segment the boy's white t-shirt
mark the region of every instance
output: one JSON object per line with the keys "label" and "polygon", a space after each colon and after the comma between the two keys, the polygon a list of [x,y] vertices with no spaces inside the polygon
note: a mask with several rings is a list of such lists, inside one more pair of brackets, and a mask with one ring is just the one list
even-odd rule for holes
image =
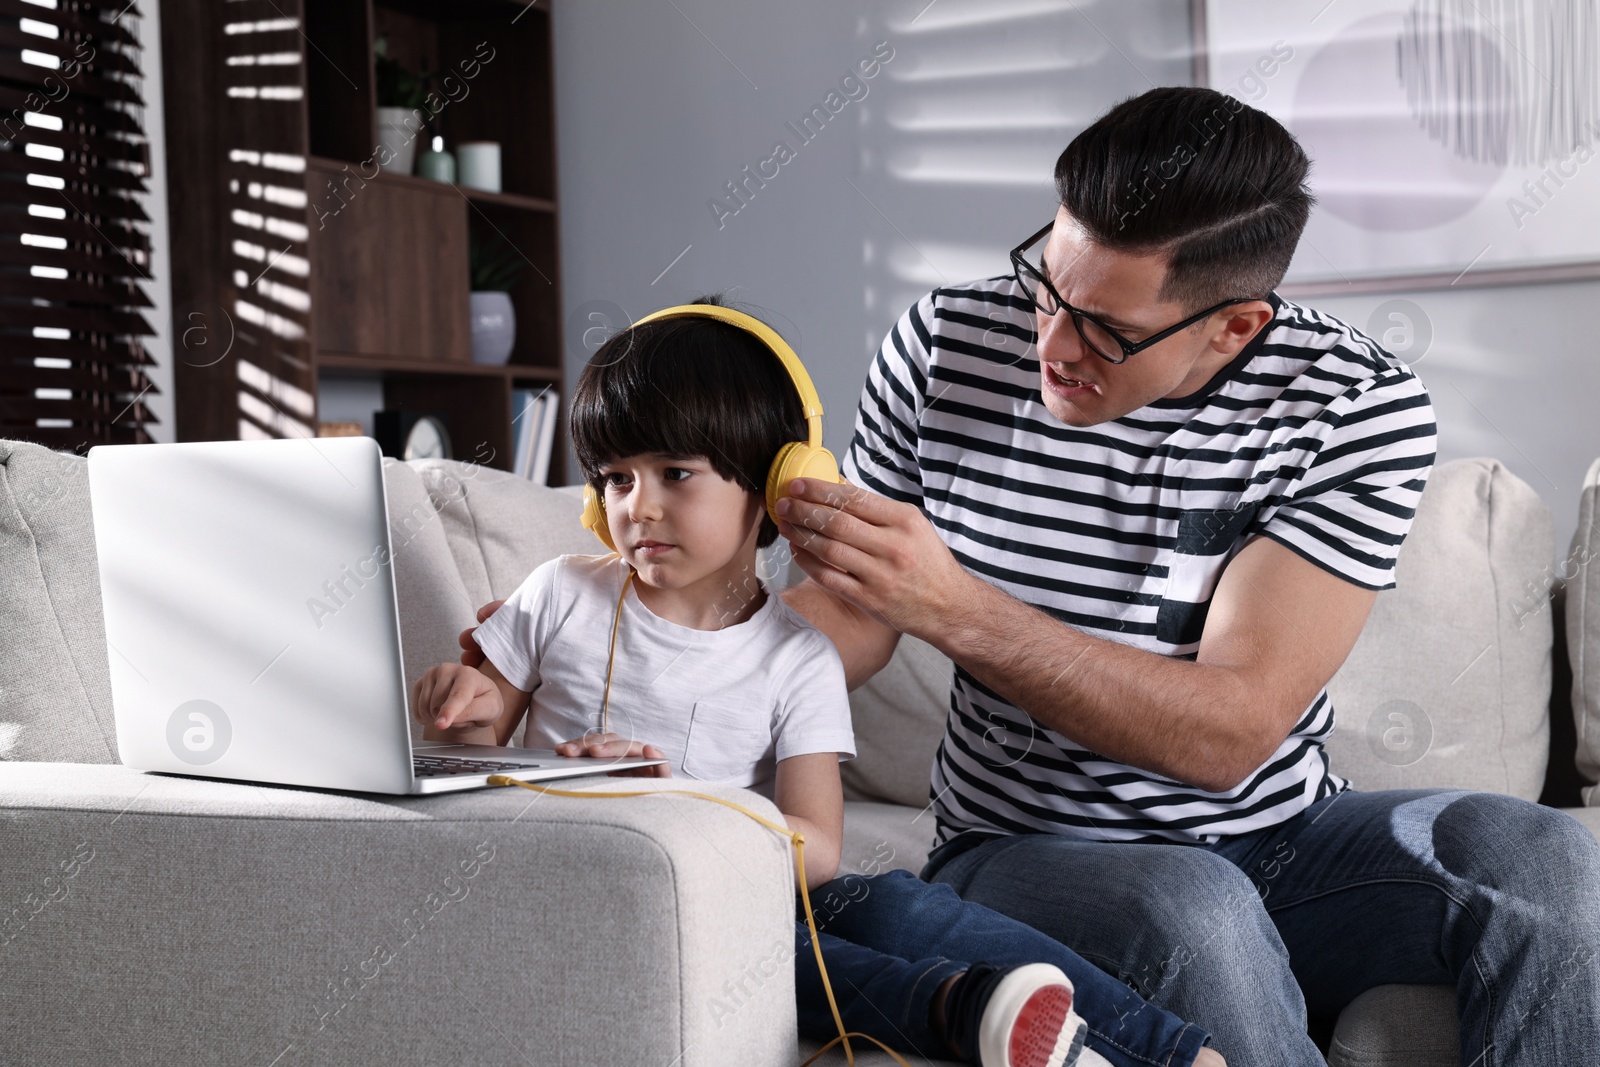
{"label": "boy's white t-shirt", "polygon": [[[764,604],[747,621],[717,630],[700,630],[661,619],[637,598],[634,580],[623,601],[609,701],[609,729],[620,736],[658,746],[669,760],[674,776],[746,786],[772,798],[777,761],[799,755],[830,751],[850,759],[855,751],[843,665],[831,641],[768,589]],[[628,566],[618,555],[566,555],[540,565],[473,635],[488,658],[510,683],[532,694],[522,745],[545,750],[599,728],[613,620]]]}

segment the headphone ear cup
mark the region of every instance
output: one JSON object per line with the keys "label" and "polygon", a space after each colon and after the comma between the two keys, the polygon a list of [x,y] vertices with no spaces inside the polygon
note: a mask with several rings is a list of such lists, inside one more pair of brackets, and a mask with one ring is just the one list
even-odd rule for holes
{"label": "headphone ear cup", "polygon": [[617,551],[610,533],[604,505],[599,495],[592,485],[586,485],[583,497],[582,525],[593,532],[610,551]]}
{"label": "headphone ear cup", "polygon": [[765,501],[768,515],[777,523],[776,504],[784,497],[791,482],[798,478],[834,483],[841,481],[836,460],[826,448],[813,448],[806,442],[790,442],[781,448],[769,469],[765,491]]}

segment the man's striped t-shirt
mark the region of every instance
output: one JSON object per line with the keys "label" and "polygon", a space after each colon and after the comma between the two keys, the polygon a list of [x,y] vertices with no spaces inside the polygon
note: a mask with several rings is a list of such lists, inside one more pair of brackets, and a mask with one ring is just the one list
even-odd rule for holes
{"label": "man's striped t-shirt", "polygon": [[[1032,306],[1010,276],[935,291],[910,308],[887,337],[869,371],[842,471],[850,482],[922,509],[959,562],[971,573],[1087,634],[1166,655],[1194,659],[1213,591],[1226,564],[1253,536],[1270,537],[1332,574],[1368,589],[1392,588],[1394,564],[1435,458],[1436,430],[1428,393],[1413,373],[1369,338],[1330,317],[1273,296],[1274,317],[1230,363],[1190,397],[1159,399],[1120,418],[1082,429],[1060,423],[1042,405]],[[940,843],[966,830],[1012,833],[1049,832],[1100,840],[1204,843],[1278,823],[1349,784],[1331,772],[1322,746],[1335,720],[1326,691],[1317,694],[1278,751],[1233,791],[1214,793],[1104,757],[1041,725],[958,666],[954,669],[948,722],[930,780]]]}

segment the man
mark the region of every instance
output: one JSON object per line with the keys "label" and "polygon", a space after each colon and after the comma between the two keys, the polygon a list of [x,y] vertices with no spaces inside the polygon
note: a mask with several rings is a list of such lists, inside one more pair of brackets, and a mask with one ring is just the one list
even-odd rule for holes
{"label": "man", "polygon": [[1330,1016],[1367,988],[1388,982],[1455,986],[1463,1064],[1600,1064],[1600,845],[1568,815],[1508,797],[1458,791],[1356,792],[1330,771],[1322,747],[1335,715],[1324,688],[1357,639],[1377,592],[1393,586],[1393,565],[1436,454],[1428,393],[1409,369],[1348,325],[1275,296],[1310,210],[1306,155],[1271,117],[1207,89],[1161,88],[1118,105],[1070,144],[1055,167],[1061,206],[1052,223],[1012,253],[1015,274],[932,292],[902,317],[869,369],[841,487],[797,482],[779,523],[808,578],[785,598],[835,641],[854,687],[886,664],[902,631],[929,641],[955,661],[948,726],[931,775],[937,845],[922,875],[1050,933],[1165,1007],[1210,1029],[1230,1065],[1322,1064],[1306,1033],[1307,1011]]}

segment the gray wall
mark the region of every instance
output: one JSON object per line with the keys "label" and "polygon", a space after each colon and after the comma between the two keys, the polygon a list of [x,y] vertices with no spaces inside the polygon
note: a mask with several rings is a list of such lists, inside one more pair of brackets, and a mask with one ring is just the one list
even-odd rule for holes
{"label": "gray wall", "polygon": [[[808,5],[743,4],[728,0],[684,0],[647,4],[623,0],[568,1],[555,12],[561,214],[569,382],[610,325],[709,291],[722,291],[774,320],[806,359],[827,410],[826,441],[838,453],[847,445],[867,360],[904,307],[933,286],[1004,271],[1006,250],[1049,219],[1055,205],[1048,176],[1055,157],[1074,134],[1114,101],[1156,85],[1191,83],[1188,0],[1131,0],[1072,3],[1030,0],[897,0],[865,6],[830,0]],[[1432,337],[1416,368],[1431,389],[1441,427],[1441,457],[1496,456],[1541,493],[1554,512],[1558,558],[1571,538],[1582,475],[1600,449],[1600,421],[1591,413],[1600,371],[1590,353],[1588,319],[1600,302],[1600,282],[1305,299],[1363,328],[1384,300],[1409,299]],[[788,131],[879,40],[890,42],[895,58],[807,145]],[[707,203],[746,167],[768,158],[778,138],[798,148],[794,159],[721,226]]]}
{"label": "gray wall", "polygon": [[[1113,102],[1153,86],[1189,80],[1187,0],[1075,5],[1038,0],[922,0],[865,5],[837,0],[800,5],[752,4],[726,0],[590,0],[557,4],[554,15],[563,273],[569,383],[622,311],[630,318],[716,290],[774,322],[801,354],[824,401],[826,444],[838,454],[847,446],[868,360],[904,308],[936,285],[1007,271],[1005,251],[1049,220],[1056,208],[1049,177],[1055,157],[1075,133]],[[883,40],[894,56],[861,86],[808,144],[789,130]],[[707,201],[734,206],[723,185],[771,157],[779,139],[796,152],[735,214],[718,217]]]}
{"label": "gray wall", "polygon": [[1554,558],[1565,559],[1576,524],[1583,475],[1600,452],[1600,369],[1591,322],[1600,303],[1600,283],[1587,281],[1477,289],[1462,288],[1356,297],[1302,297],[1298,299],[1380,336],[1387,330],[1403,331],[1390,339],[1405,342],[1406,318],[1414,320],[1413,350],[1403,355],[1428,387],[1439,426],[1439,460],[1478,456],[1494,456],[1537,491],[1552,511],[1555,533]]}

